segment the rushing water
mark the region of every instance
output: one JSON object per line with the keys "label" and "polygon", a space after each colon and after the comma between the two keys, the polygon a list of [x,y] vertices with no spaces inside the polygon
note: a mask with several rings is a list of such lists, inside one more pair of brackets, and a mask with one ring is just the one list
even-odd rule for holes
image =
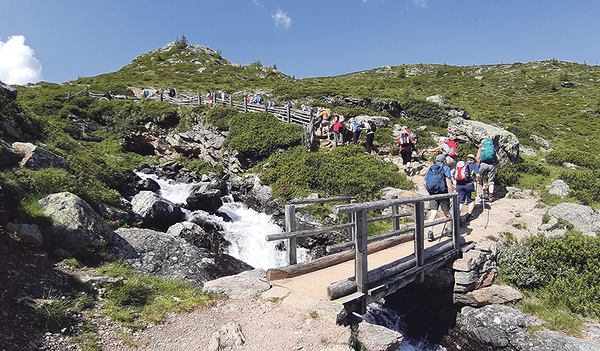
{"label": "rushing water", "polygon": [[[188,220],[198,218],[218,225],[223,228],[223,236],[230,244],[228,254],[247,263],[255,268],[267,269],[287,265],[287,251],[277,250],[278,242],[266,242],[265,235],[283,232],[282,228],[275,224],[271,216],[254,210],[238,202],[234,202],[230,196],[223,196],[223,206],[218,210],[230,216],[231,222],[224,221],[221,217],[210,214],[204,211],[185,211]],[[179,205],[184,205],[192,190],[204,187],[209,183],[181,183],[165,180],[151,174],[135,173],[142,179],[150,178],[157,182],[160,187],[159,195],[164,199]],[[298,248],[298,262],[306,261],[309,255],[308,250]]]}

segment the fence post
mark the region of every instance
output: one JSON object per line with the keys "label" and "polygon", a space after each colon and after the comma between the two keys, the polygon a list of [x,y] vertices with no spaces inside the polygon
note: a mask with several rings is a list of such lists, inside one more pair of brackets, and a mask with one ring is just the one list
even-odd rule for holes
{"label": "fence post", "polygon": [[[285,222],[286,232],[291,232],[295,231],[295,205],[285,205]],[[288,239],[288,264],[292,265],[297,263],[296,238],[295,237]]]}
{"label": "fence post", "polygon": [[366,293],[368,288],[367,283],[367,274],[368,270],[367,257],[367,210],[362,210],[358,213],[356,213],[355,252],[355,272],[357,288],[357,292]]}
{"label": "fence post", "polygon": [[244,112],[247,113],[248,111],[248,101],[246,97],[244,95]]}
{"label": "fence post", "polygon": [[198,93],[198,105],[201,105],[202,103],[201,93]]}
{"label": "fence post", "polygon": [[423,201],[419,201],[415,203],[415,223],[414,246],[414,251],[416,262],[417,267],[424,265],[424,257],[423,253],[424,247],[424,224],[425,220],[424,203]]}
{"label": "fence post", "polygon": [[[399,217],[397,217],[399,214],[399,209],[398,205],[393,205],[392,208],[392,214],[395,216],[392,221],[393,227],[392,229],[395,231],[400,229],[400,221]],[[392,199],[398,199],[398,196],[393,196]]]}
{"label": "fence post", "polygon": [[230,106],[234,107],[233,98],[232,96],[228,96],[229,102],[230,102]]}
{"label": "fence post", "polygon": [[453,228],[453,245],[454,249],[459,249],[459,240],[458,242],[460,231],[460,205],[458,200],[458,194],[457,194],[452,197],[452,216],[453,222],[452,220]]}
{"label": "fence post", "polygon": [[164,101],[163,98],[163,93],[161,90],[160,95],[160,100],[161,102]]}
{"label": "fence post", "polygon": [[265,112],[268,112],[268,103],[266,99],[264,100]]}
{"label": "fence post", "polygon": [[[355,236],[355,229],[353,225],[352,227],[348,228],[348,241],[350,242],[354,240]],[[351,212],[353,213],[348,213],[348,223],[355,223],[356,221],[356,212]],[[348,202],[350,203],[354,203],[357,201],[353,199]]]}
{"label": "fence post", "polygon": [[291,123],[291,107],[288,105],[286,105],[287,109],[287,117],[288,123]]}

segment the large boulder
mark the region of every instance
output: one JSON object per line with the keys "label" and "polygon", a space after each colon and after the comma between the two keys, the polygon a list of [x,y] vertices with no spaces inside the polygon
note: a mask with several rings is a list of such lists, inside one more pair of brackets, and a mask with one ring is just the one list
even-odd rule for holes
{"label": "large boulder", "polygon": [[220,190],[216,189],[210,189],[206,190],[201,188],[197,188],[192,191],[190,195],[186,201],[186,208],[193,211],[198,210],[202,210],[212,214],[216,213],[223,203],[221,199],[222,195]]}
{"label": "large boulder", "polygon": [[600,214],[594,211],[591,207],[574,203],[564,202],[566,203],[561,203],[551,208],[548,212],[550,216],[561,219],[570,223],[574,226],[574,229],[588,235],[595,236],[600,230]]}
{"label": "large boulder", "polygon": [[496,148],[501,162],[510,162],[514,163],[521,162],[519,151],[519,140],[515,135],[501,128],[489,125],[482,122],[463,119],[465,118],[457,117],[450,120],[448,127],[449,137],[459,142],[469,142],[479,146],[484,139],[492,139]]}
{"label": "large boulder", "polygon": [[63,192],[50,195],[37,201],[44,208],[44,214],[50,218],[52,222],[51,229],[54,235],[58,237],[63,248],[79,250],[81,249],[102,247],[113,240],[114,233],[111,227],[93,210],[89,204],[74,194],[67,192]]}
{"label": "large boulder", "polygon": [[59,168],[63,168],[67,166],[67,161],[63,158],[47,150],[41,148],[33,144],[29,143],[15,142],[11,146],[24,154],[24,156],[19,164],[22,167],[37,170],[54,167]]}
{"label": "large boulder", "polygon": [[533,334],[529,331],[532,326],[541,326],[541,321],[514,308],[502,305],[490,305],[479,308],[464,307],[457,319],[456,326],[449,336],[451,344],[461,345],[461,349],[468,350],[493,351],[498,350],[524,350],[531,351],[554,350],[571,350],[590,351],[598,349],[598,344],[544,329]]}
{"label": "large boulder", "polygon": [[5,96],[11,100],[16,100],[18,93],[17,89],[1,81],[0,82],[0,93]]}
{"label": "large boulder", "polygon": [[140,191],[131,201],[132,211],[142,219],[145,226],[163,230],[165,230],[172,225],[183,220],[184,218],[184,214],[180,207],[162,198],[154,192],[148,191]]}
{"label": "large boulder", "polygon": [[187,242],[184,238],[178,237],[150,229],[128,228],[120,228],[115,231],[115,238],[109,249],[117,258],[122,260],[126,266],[140,273],[155,275],[171,279],[180,279],[191,282],[198,288],[202,288],[204,282],[235,274],[252,269],[249,265],[231,256],[215,254],[206,249],[196,247]]}
{"label": "large boulder", "polygon": [[18,165],[20,160],[22,159],[22,155],[18,153],[8,144],[0,139],[0,167],[13,167]]}

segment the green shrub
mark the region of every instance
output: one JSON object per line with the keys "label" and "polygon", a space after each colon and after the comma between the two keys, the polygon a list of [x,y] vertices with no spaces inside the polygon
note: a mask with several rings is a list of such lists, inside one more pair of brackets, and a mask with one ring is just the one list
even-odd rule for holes
{"label": "green shrub", "polygon": [[278,154],[272,155],[267,161],[268,166],[261,172],[261,179],[264,183],[273,187],[273,195],[287,200],[315,192],[323,197],[342,196],[346,195],[357,196],[364,200],[377,198],[379,190],[387,186],[408,189],[412,189],[413,183],[407,180],[404,174],[400,174],[396,165],[382,161],[372,155],[365,155],[363,147],[348,146],[335,148],[328,153],[308,153],[301,147],[297,147]]}
{"label": "green shrub", "polygon": [[225,107],[219,106],[207,112],[206,118],[206,122],[220,130],[228,130],[230,126],[231,121],[234,117],[238,115],[237,109],[233,107]]}
{"label": "green shrub", "polygon": [[444,120],[448,117],[443,108],[436,103],[424,100],[411,99],[402,103],[402,107],[406,114],[408,119],[413,120],[422,125],[424,125],[447,128],[448,122]]}
{"label": "green shrub", "polygon": [[301,126],[284,123],[279,121],[271,114],[264,112],[259,112],[255,113],[247,113],[237,114],[231,121],[230,132],[226,140],[227,144],[232,148],[238,151],[242,156],[254,159],[261,159],[270,155],[279,149],[286,149],[292,146],[299,145],[302,137],[303,129]]}
{"label": "green shrub", "polygon": [[533,292],[554,304],[566,306],[571,312],[600,319],[600,238],[587,236],[577,232],[568,231],[564,236],[547,237],[542,234],[531,237],[516,246],[506,247],[502,250],[499,261],[500,271],[503,278],[519,287]]}
{"label": "green shrub", "polygon": [[549,152],[546,156],[546,160],[549,164],[562,166],[566,162],[578,165],[579,166],[588,168],[592,170],[600,169],[600,157],[592,153],[576,149],[559,149]]}
{"label": "green shrub", "polygon": [[569,185],[570,189],[570,195],[587,205],[600,201],[600,170],[593,171],[585,170],[574,170],[566,169],[561,171],[559,177]]}
{"label": "green shrub", "polygon": [[529,160],[525,160],[520,163],[504,163],[499,165],[496,170],[497,176],[496,175],[497,182],[505,186],[513,185],[518,183],[521,177],[525,175],[537,175],[547,177],[550,175],[550,170],[546,165]]}
{"label": "green shrub", "polygon": [[69,327],[73,323],[73,319],[71,311],[72,300],[68,298],[57,298],[49,301],[36,308],[35,312],[39,323],[43,329],[52,332],[60,332],[61,329]]}

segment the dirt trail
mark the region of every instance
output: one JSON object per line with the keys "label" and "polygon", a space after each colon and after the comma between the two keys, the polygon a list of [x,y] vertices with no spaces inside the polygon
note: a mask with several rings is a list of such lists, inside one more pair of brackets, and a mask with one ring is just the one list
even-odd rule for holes
{"label": "dirt trail", "polygon": [[[151,327],[130,337],[128,346],[121,341],[114,330],[107,328],[101,332],[103,350],[213,350],[216,335],[229,323],[236,322],[246,340],[242,346],[230,342],[221,344],[221,350],[350,350],[346,345],[349,335],[348,329],[335,325],[334,314],[326,296],[326,288],[329,283],[353,275],[354,263],[352,261],[333,270],[311,273],[300,279],[293,278],[274,282],[272,289],[251,298],[235,298],[219,301],[214,307],[196,310],[186,314],[169,316],[165,324]],[[523,198],[501,198],[483,208],[478,198],[474,218],[467,227],[461,228],[461,234],[469,241],[482,241],[501,237],[502,233],[510,232],[518,239],[537,232],[542,220],[543,210],[535,207],[539,199],[528,196]],[[369,269],[406,255],[412,252],[413,243],[409,242],[395,249],[369,256]],[[416,185],[422,184],[423,176],[417,175],[411,178]]]}

